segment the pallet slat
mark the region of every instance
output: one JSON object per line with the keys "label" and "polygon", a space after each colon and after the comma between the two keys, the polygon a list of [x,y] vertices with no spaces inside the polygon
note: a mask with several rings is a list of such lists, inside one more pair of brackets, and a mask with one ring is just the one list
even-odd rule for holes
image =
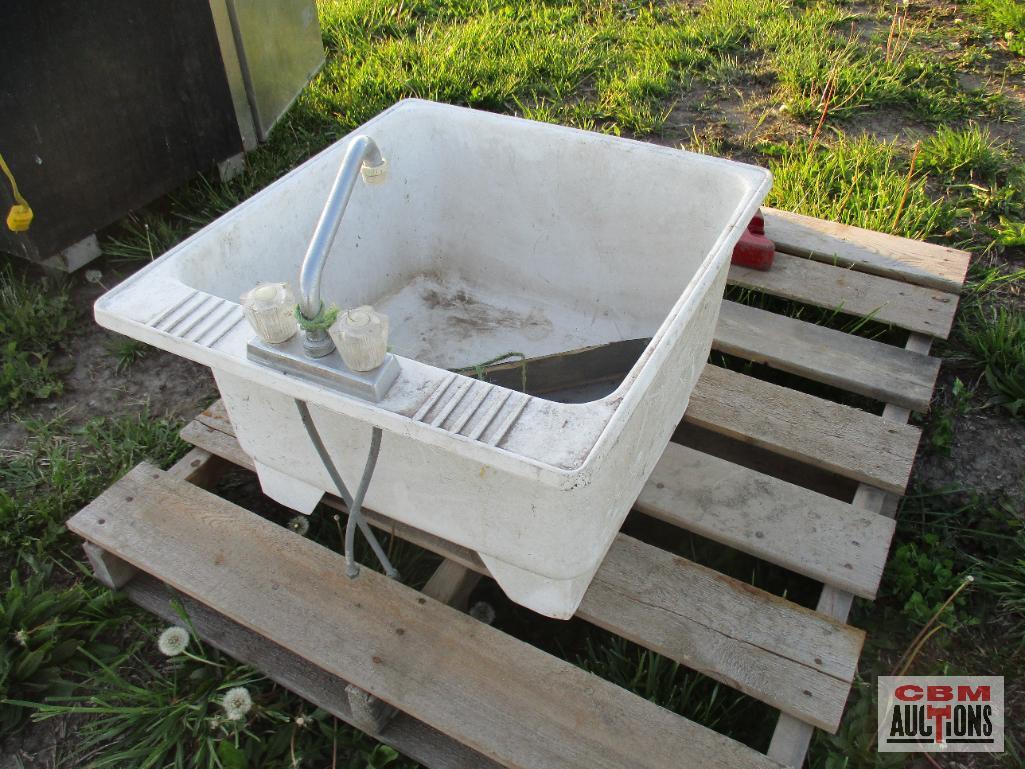
{"label": "pallet slat", "polygon": [[957,296],[938,289],[918,286],[777,251],[771,270],[762,271],[732,264],[728,276],[728,284],[858,317],[870,317],[874,320],[943,339],[949,336],[957,306]]}
{"label": "pallet slat", "polygon": [[[831,621],[824,622],[822,615],[620,534],[613,544],[577,612],[577,616],[653,650],[824,729],[834,731],[838,725],[864,639],[862,631]],[[368,510],[365,517],[373,525],[477,571],[487,573],[479,558],[471,551]],[[252,462],[229,433],[231,422],[215,414],[208,425],[193,422],[186,439],[251,470]],[[653,575],[648,581],[635,582],[638,571]],[[734,616],[743,616],[746,621],[734,622]]]}
{"label": "pallet slat", "polygon": [[778,314],[724,300],[712,344],[715,349],[884,402],[895,402],[917,411],[927,411],[940,365],[938,359]]}
{"label": "pallet slat", "polygon": [[894,529],[893,521],[883,516],[858,510],[849,504],[680,445],[670,443],[634,505],[638,511],[732,547],[788,569],[867,598],[874,598],[883,572]]}
{"label": "pallet slat", "polygon": [[970,256],[967,252],[939,245],[913,240],[770,208],[763,208],[766,235],[776,243],[778,250],[822,261],[853,267],[862,271],[894,278],[908,283],[935,288],[955,294],[960,293],[967,273]]}
{"label": "pallet slat", "polygon": [[707,364],[691,396],[685,421],[868,484],[897,493],[903,493],[915,458],[920,431],[912,426],[892,423],[871,414]]}
{"label": "pallet slat", "polygon": [[617,537],[581,603],[577,616],[752,696],[831,733],[838,728],[864,640],[863,633],[848,626],[824,620],[825,616],[665,551],[621,534]]}
{"label": "pallet slat", "polygon": [[172,478],[150,466],[140,465],[68,522],[74,532],[258,634],[405,711],[494,760],[515,767],[742,767],[779,766],[763,755],[666,710],[365,568],[357,579],[347,579],[340,556],[190,484]]}

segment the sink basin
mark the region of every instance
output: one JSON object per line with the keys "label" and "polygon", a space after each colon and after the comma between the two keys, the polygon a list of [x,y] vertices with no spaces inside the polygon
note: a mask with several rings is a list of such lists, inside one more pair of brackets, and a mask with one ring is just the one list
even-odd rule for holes
{"label": "sink basin", "polygon": [[[350,137],[335,144],[200,231],[103,296],[94,307],[99,324],[211,367],[242,447],[253,458],[264,493],[292,508],[309,514],[325,492],[336,491],[300,419],[295,399],[304,400],[344,481],[355,486],[362,472],[374,426],[383,430],[380,457],[366,496],[367,507],[474,550],[510,599],[548,616],[570,618],[686,407],[690,392],[707,359],[733,246],[770,186],[770,174],[760,168],[609,136],[417,100],[406,99],[358,129],[374,138],[388,160],[389,178],[382,186],[356,186],[328,260],[322,282],[324,302],[344,308],[370,304],[388,315],[398,376],[377,402],[249,360],[245,351],[254,334],[240,312],[239,296],[261,281],[296,283],[301,260]],[[455,373],[510,352],[533,358],[586,347],[647,338],[652,339],[614,392],[584,403],[559,403]]]}

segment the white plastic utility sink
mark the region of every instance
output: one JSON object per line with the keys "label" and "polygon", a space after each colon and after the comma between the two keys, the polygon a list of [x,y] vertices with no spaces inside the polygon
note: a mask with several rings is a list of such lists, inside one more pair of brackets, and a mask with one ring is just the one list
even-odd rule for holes
{"label": "white plastic utility sink", "polygon": [[[510,599],[551,617],[571,616],[681,416],[708,354],[733,246],[771,185],[764,169],[638,142],[417,100],[402,101],[358,129],[376,140],[388,162],[388,180],[382,185],[356,187],[328,259],[323,281],[323,300],[343,308],[371,304],[390,317],[390,344],[401,373],[380,401],[367,400],[247,359],[247,342],[255,335],[240,313],[239,296],[261,281],[296,283],[303,255],[349,140],[343,139],[176,247],[102,297],[95,306],[99,324],[212,367],[242,448],[253,457],[265,493],[288,506],[308,514],[325,492],[337,492],[300,419],[294,399],[304,400],[344,481],[356,485],[364,466],[373,426],[383,430],[380,458],[366,497],[367,507],[476,551]],[[614,393],[586,403],[557,403],[453,373],[511,351],[533,357],[649,336],[652,340]]]}

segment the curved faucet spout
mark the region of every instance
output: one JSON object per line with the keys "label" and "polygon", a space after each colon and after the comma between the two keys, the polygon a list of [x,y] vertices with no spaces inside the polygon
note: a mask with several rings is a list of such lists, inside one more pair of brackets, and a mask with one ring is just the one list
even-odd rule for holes
{"label": "curved faucet spout", "polygon": [[[299,305],[300,311],[305,318],[312,320],[318,316],[322,308],[321,289],[321,279],[326,260],[357,179],[362,174],[368,183],[382,180],[385,161],[376,143],[368,135],[358,135],[351,141],[343,159],[305,254],[300,273],[299,286],[301,294]],[[326,331],[306,331],[304,342],[305,349],[311,357],[323,357],[335,347]]]}

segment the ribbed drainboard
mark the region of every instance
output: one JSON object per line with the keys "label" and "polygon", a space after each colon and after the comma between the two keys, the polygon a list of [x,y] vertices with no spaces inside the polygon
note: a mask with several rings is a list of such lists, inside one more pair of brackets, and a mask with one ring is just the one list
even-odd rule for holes
{"label": "ribbed drainboard", "polygon": [[414,419],[446,431],[495,446],[501,442],[520,416],[531,399],[527,394],[519,393],[478,380],[451,374],[430,394],[414,415]]}
{"label": "ribbed drainboard", "polygon": [[212,347],[241,322],[244,318],[240,304],[197,290],[193,291],[170,308],[163,311],[147,324],[151,327],[184,340]]}

